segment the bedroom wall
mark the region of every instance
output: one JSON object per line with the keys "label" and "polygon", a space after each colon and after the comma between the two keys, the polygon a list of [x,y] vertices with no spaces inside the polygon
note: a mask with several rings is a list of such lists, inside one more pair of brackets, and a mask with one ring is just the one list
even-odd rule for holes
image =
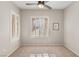
{"label": "bedroom wall", "polygon": [[[53,45],[53,44],[57,45],[61,45],[65,42],[62,41],[64,40],[63,37],[64,37],[63,28],[64,28],[63,25],[64,20],[63,19],[63,10],[21,10],[21,44],[24,45],[29,45],[33,44],[31,45],[36,44],[34,45],[38,44],[42,44],[41,45],[45,44],[46,46],[46,44],[49,45]],[[31,27],[32,26],[31,23],[31,16],[45,16],[49,17],[49,37],[47,38],[43,37],[45,38],[32,38],[31,35],[32,30]],[[53,29],[53,25],[52,27],[53,23],[59,23],[59,31],[54,31]]]}
{"label": "bedroom wall", "polygon": [[77,2],[79,1],[75,2],[67,8],[64,10],[64,42],[66,47],[78,55],[79,55],[79,2]]}
{"label": "bedroom wall", "polygon": [[0,0],[0,56],[8,56],[13,52],[19,47],[19,40],[14,40],[16,41],[11,42],[10,33],[10,24],[11,26],[10,19],[11,21],[10,17],[10,14],[11,10],[12,10],[17,13],[19,14],[19,9],[14,5],[10,2],[6,1],[8,2],[1,2]]}

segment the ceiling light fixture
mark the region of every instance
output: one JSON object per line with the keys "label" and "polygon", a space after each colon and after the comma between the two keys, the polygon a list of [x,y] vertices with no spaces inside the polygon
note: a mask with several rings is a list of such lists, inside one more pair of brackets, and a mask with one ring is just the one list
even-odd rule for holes
{"label": "ceiling light fixture", "polygon": [[38,5],[39,8],[43,8],[45,6],[41,4]]}
{"label": "ceiling light fixture", "polygon": [[38,6],[39,8],[43,8],[44,6],[44,1],[38,1]]}

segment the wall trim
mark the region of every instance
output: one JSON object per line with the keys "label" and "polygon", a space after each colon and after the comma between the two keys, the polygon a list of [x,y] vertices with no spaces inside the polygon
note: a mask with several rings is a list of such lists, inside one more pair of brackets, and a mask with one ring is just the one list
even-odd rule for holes
{"label": "wall trim", "polygon": [[63,44],[22,44],[21,46],[33,45],[65,45]]}
{"label": "wall trim", "polygon": [[66,48],[73,52],[74,53],[78,56],[79,56],[79,54],[74,51],[74,50],[70,48],[65,45],[64,44],[65,48]]}
{"label": "wall trim", "polygon": [[9,52],[11,53],[7,53],[9,54],[5,56],[8,57],[14,52],[18,49],[19,49],[20,46],[15,49],[11,51]]}

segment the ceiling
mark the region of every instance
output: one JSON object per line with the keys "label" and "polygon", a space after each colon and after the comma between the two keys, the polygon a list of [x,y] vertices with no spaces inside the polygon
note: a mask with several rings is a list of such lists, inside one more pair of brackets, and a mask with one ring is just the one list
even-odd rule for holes
{"label": "ceiling", "polygon": [[[49,1],[45,3],[47,5],[51,7],[53,8],[51,9],[63,9],[69,6],[72,2],[70,1]],[[39,3],[36,1],[13,1],[14,4],[21,9],[40,9],[37,5],[31,5],[29,6],[25,4],[27,3]],[[44,9],[48,9],[44,7],[45,8],[41,8]]]}

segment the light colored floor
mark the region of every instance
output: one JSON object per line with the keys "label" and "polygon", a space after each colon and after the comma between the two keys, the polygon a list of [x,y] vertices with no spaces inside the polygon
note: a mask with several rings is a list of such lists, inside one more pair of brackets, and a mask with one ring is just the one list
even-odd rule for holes
{"label": "light colored floor", "polygon": [[36,56],[34,57],[39,56],[41,55],[41,57],[49,56],[50,57],[78,57],[78,56],[63,46],[56,46],[58,45],[54,46],[45,46],[38,45],[34,46],[23,46],[18,49],[12,54],[8,57],[27,57]]}

